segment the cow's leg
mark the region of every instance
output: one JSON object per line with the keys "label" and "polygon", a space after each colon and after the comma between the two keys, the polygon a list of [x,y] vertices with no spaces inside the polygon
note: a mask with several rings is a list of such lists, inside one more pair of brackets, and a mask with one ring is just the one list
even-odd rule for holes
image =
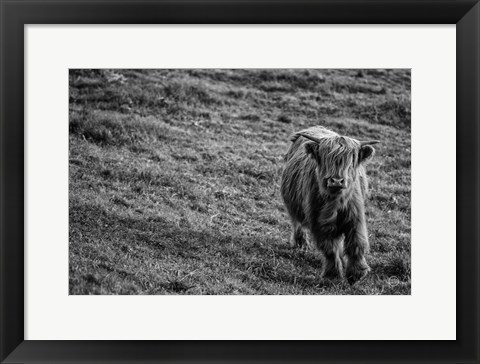
{"label": "cow's leg", "polygon": [[304,232],[300,224],[295,222],[292,222],[292,230],[290,240],[290,245],[292,248],[305,246],[306,241]]}
{"label": "cow's leg", "polygon": [[353,284],[364,277],[370,270],[365,258],[365,254],[367,253],[369,246],[367,231],[364,216],[361,217],[356,224],[352,224],[350,230],[345,233],[345,241],[344,252],[348,259],[346,271],[346,277],[349,283]]}
{"label": "cow's leg", "polygon": [[341,244],[341,239],[335,239],[327,242],[324,246],[328,246],[323,250],[325,261],[323,273],[323,277],[330,279],[338,277],[343,279],[343,261],[342,261],[340,248]]}
{"label": "cow's leg", "polygon": [[313,235],[316,244],[318,248],[323,254],[324,260],[323,262],[322,277],[329,279],[337,278],[343,278],[343,262],[341,256],[341,238],[331,238],[323,239],[319,236],[314,234]]}

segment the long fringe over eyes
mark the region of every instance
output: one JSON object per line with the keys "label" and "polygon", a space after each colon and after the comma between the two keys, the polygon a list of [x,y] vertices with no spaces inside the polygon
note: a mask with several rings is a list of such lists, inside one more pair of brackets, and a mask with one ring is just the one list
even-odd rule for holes
{"label": "long fringe over eyes", "polygon": [[320,143],[317,143],[316,152],[316,158],[321,172],[326,178],[345,175],[348,169],[351,168],[356,169],[358,162],[358,151],[360,146],[359,142],[350,138],[339,136],[323,137]]}

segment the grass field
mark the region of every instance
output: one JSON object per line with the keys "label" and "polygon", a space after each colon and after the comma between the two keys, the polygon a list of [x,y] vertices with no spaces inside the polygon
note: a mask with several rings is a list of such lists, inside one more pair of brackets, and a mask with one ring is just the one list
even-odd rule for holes
{"label": "grass field", "polygon": [[[69,294],[411,294],[410,251],[410,70],[209,70],[70,70],[69,135]],[[376,155],[368,167],[371,191],[367,212],[371,250],[367,258],[372,270],[365,279],[353,286],[343,281],[329,281],[320,279],[321,259],[315,251],[291,249],[288,244],[290,230],[288,218],[279,193],[280,176],[291,133],[313,125],[323,125],[340,133],[359,139],[377,139],[383,142],[376,146]]]}

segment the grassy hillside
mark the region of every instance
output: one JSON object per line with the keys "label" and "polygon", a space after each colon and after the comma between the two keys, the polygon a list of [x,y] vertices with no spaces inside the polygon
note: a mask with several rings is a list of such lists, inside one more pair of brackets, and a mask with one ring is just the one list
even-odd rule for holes
{"label": "grassy hillside", "polygon": [[[69,256],[70,294],[410,294],[410,70],[207,70],[70,70],[69,130],[70,208]],[[289,134],[312,125],[323,125],[343,134],[360,139],[379,139],[376,156],[368,167],[371,189],[367,212],[371,249],[367,259],[373,271],[366,278],[352,287],[343,281],[327,281],[320,278],[321,261],[316,252],[292,249],[288,246],[289,228],[288,218],[279,193],[279,187],[284,155],[289,146]]]}

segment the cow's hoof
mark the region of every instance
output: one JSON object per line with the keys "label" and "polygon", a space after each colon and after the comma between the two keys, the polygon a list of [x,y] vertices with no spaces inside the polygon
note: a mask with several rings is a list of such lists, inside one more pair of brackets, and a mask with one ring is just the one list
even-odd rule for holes
{"label": "cow's hoof", "polygon": [[289,241],[289,246],[293,249],[298,248],[302,248],[306,246],[306,240],[302,238],[291,238]]}
{"label": "cow's hoof", "polygon": [[335,265],[335,262],[328,262],[322,275],[322,278],[330,280],[333,280],[339,278],[343,278],[343,268],[341,262],[337,261]]}
{"label": "cow's hoof", "polygon": [[369,266],[366,264],[362,264],[360,265],[356,265],[348,267],[347,270],[346,277],[349,284],[352,285],[364,278],[368,273],[370,270]]}
{"label": "cow's hoof", "polygon": [[330,280],[334,280],[340,278],[341,276],[338,271],[330,270],[331,271],[327,271],[322,274],[322,278],[325,279]]}

